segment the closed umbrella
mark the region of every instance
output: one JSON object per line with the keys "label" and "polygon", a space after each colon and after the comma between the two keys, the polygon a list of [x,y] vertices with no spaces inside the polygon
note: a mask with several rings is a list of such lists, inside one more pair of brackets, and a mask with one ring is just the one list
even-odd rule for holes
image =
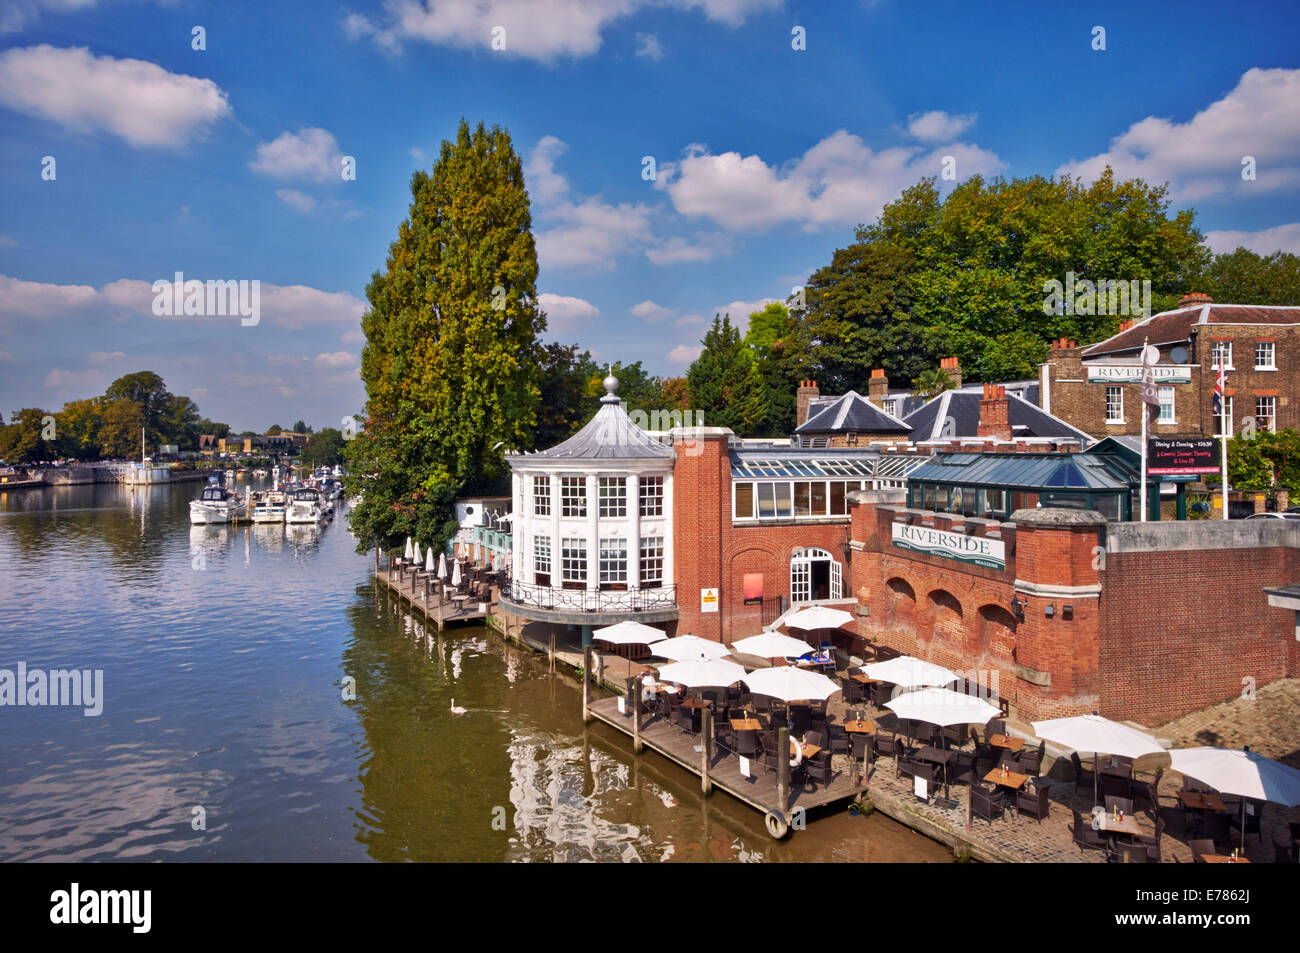
{"label": "closed umbrella", "polygon": [[406,540],[404,555],[405,560],[409,561],[413,558],[412,539],[408,536]]}
{"label": "closed umbrella", "polygon": [[812,651],[814,647],[799,639],[774,632],[763,632],[759,634],[736,641],[731,646],[732,650],[766,659],[798,657]]}
{"label": "closed umbrella", "polygon": [[689,687],[726,687],[745,677],[745,669],[740,665],[718,659],[698,659],[671,663],[658,667],[659,679],[676,683]]}
{"label": "closed umbrella", "polygon": [[461,583],[461,564],[459,559],[455,559],[453,565],[451,584],[454,587],[458,587]]}
{"label": "closed umbrella", "polygon": [[742,679],[753,693],[766,695],[788,702],[798,700],[824,700],[840,690],[840,686],[826,676],[795,667],[780,667],[755,670]]}
{"label": "closed umbrella", "polygon": [[413,546],[413,554],[412,558],[414,563],[417,565],[422,562],[422,554],[420,545],[416,539]]}
{"label": "closed umbrella", "polygon": [[1210,785],[1220,792],[1242,797],[1242,848],[1244,853],[1246,826],[1246,798],[1261,800],[1293,807],[1300,804],[1300,771],[1245,748],[1241,750],[1215,747],[1195,747],[1170,751],[1172,769]]}
{"label": "closed umbrella", "polygon": [[784,624],[789,627],[804,630],[827,628],[838,628],[847,623],[853,621],[853,616],[848,612],[823,606],[814,606],[794,612],[784,619]]}
{"label": "closed umbrella", "polygon": [[[1136,758],[1165,751],[1155,738],[1147,734],[1094,713],[1086,715],[1032,722],[1032,728],[1037,737],[1076,751]],[[1097,798],[1097,770],[1094,764],[1094,803]]]}
{"label": "closed umbrella", "polygon": [[434,573],[436,569],[436,562],[432,546],[427,548],[426,555],[426,571],[429,573]]}
{"label": "closed umbrella", "polygon": [[439,579],[445,581],[447,578],[447,567],[446,563],[445,552],[439,553],[437,574]]}
{"label": "closed umbrella", "polygon": [[956,674],[945,668],[911,656],[902,656],[883,662],[873,663],[864,667],[863,671],[869,678],[901,686],[917,688],[948,685],[959,679]]}
{"label": "closed umbrella", "polygon": [[730,653],[728,648],[716,642],[691,635],[684,635],[651,643],[649,648],[654,655],[676,661],[720,658]]}
{"label": "closed umbrella", "polygon": [[663,630],[635,621],[623,621],[616,624],[594,630],[592,634],[593,638],[615,645],[649,645],[662,639],[664,634]]}

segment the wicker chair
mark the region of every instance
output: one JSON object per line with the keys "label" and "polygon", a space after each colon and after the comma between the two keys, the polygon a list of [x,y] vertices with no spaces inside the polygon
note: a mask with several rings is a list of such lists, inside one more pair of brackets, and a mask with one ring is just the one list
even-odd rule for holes
{"label": "wicker chair", "polygon": [[991,821],[1003,815],[1005,808],[1003,791],[977,783],[970,787],[970,803],[972,815]]}
{"label": "wicker chair", "polygon": [[1111,840],[1100,833],[1092,829],[1091,824],[1078,810],[1073,810],[1074,827],[1072,832],[1074,840],[1081,852],[1088,849],[1099,849],[1105,851],[1109,857],[1113,851],[1113,844]]}
{"label": "wicker chair", "polygon": [[1050,785],[1038,783],[1033,793],[1020,790],[1016,792],[1016,800],[1017,812],[1022,815],[1027,814],[1036,818],[1041,823],[1049,814],[1049,801],[1048,797]]}

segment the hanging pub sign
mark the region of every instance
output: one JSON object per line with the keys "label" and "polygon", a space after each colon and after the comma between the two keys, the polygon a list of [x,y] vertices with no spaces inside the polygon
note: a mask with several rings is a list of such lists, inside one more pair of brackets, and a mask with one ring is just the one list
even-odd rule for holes
{"label": "hanging pub sign", "polygon": [[1148,438],[1148,474],[1152,476],[1174,476],[1216,474],[1221,473],[1221,459],[1218,442],[1211,438]]}

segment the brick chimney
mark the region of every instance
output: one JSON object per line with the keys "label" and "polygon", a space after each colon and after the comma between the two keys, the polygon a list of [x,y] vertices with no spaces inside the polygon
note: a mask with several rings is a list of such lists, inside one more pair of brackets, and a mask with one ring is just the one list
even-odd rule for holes
{"label": "brick chimney", "polygon": [[879,408],[884,409],[884,401],[888,391],[888,379],[883,368],[871,370],[871,376],[868,382],[868,401]]}
{"label": "brick chimney", "polygon": [[1207,294],[1201,293],[1190,293],[1182,297],[1178,303],[1177,308],[1183,308],[1206,305],[1213,303],[1213,298]]}
{"label": "brick chimney", "polygon": [[992,437],[1002,441],[1009,441],[1013,438],[1009,420],[1009,402],[1003,386],[985,383],[983,387],[983,397],[980,403],[977,437]]}
{"label": "brick chimney", "polygon": [[940,363],[940,368],[946,371],[953,382],[953,388],[960,388],[962,385],[962,374],[958,359],[956,356],[951,357],[941,358]]}
{"label": "brick chimney", "polygon": [[811,380],[805,380],[800,382],[797,392],[797,426],[804,424],[808,418],[810,401],[820,395],[816,382]]}
{"label": "brick chimney", "polygon": [[1122,333],[1131,329],[1134,325],[1134,319],[1124,319],[1119,325],[1117,333]]}

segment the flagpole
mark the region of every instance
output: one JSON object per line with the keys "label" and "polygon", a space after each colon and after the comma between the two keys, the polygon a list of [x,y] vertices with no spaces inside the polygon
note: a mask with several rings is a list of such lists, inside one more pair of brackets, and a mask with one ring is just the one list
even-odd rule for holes
{"label": "flagpole", "polygon": [[1148,364],[1147,345],[1148,339],[1144,339],[1144,344],[1141,352],[1142,376],[1140,391],[1139,407],[1141,415],[1141,478],[1140,501],[1140,521],[1144,523],[1148,520],[1148,489],[1147,485],[1148,443],[1148,430],[1147,426],[1148,410],[1145,391],[1148,381]]}
{"label": "flagpole", "polygon": [[1220,385],[1221,435],[1221,449],[1222,453],[1221,470],[1222,520],[1229,520],[1228,485],[1228,428],[1229,424],[1228,405],[1228,398],[1226,392],[1226,376],[1222,367],[1224,362],[1221,357],[1220,364],[1219,381]]}

